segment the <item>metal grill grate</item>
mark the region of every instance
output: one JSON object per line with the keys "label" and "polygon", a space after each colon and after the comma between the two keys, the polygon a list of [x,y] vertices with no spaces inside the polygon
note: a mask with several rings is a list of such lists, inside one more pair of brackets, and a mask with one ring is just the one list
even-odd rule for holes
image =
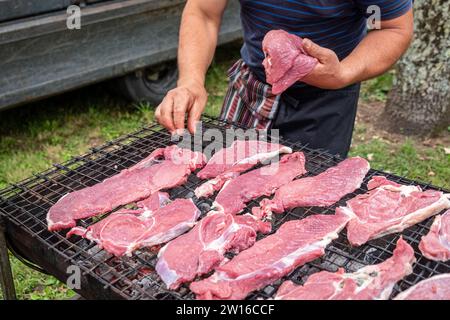
{"label": "metal grill grate", "polygon": [[[64,278],[64,271],[67,265],[75,264],[92,280],[82,287],[80,293],[87,296],[95,296],[130,299],[190,299],[195,298],[185,285],[177,291],[167,291],[155,271],[157,248],[139,250],[131,257],[115,258],[88,241],[77,237],[65,238],[65,231],[54,233],[47,232],[46,215],[49,208],[66,193],[95,184],[138,162],[156,148],[163,147],[171,144],[170,135],[158,125],[152,125],[93,149],[85,155],[76,157],[63,164],[57,164],[51,169],[33,176],[0,192],[0,212],[10,224],[21,229],[32,239],[33,247],[46,249],[46,254],[38,258],[42,261],[54,261],[58,259],[66,263],[60,266],[59,278]],[[295,270],[285,278],[249,296],[252,299],[272,297],[283,280],[289,279],[301,285],[309,275],[320,270],[336,271],[341,266],[348,272],[353,272],[365,265],[379,263],[391,256],[399,235],[391,235],[372,241],[362,247],[354,248],[348,245],[345,231],[326,249],[326,255]],[[450,264],[430,261],[424,258],[418,249],[420,238],[429,231],[433,219],[429,219],[404,231],[403,238],[414,247],[417,259],[413,273],[395,286],[393,295],[430,276],[442,273],[450,273]],[[333,214],[336,207],[344,204],[348,199],[367,191],[366,184],[374,175],[383,175],[399,183],[420,185],[424,189],[441,189],[425,184],[416,183],[404,178],[371,169],[362,187],[344,198],[333,206],[325,208],[298,208],[274,217],[274,231],[285,221],[302,218],[312,214]],[[302,151],[306,154],[308,175],[316,175],[337,163],[338,159],[322,151],[312,150],[300,144],[282,140],[281,142],[297,151]],[[181,197],[192,197],[194,189],[203,182],[192,174],[185,185],[170,190],[171,199]],[[225,123],[209,118],[203,118],[204,129],[214,128],[224,131]],[[196,204],[205,212],[212,200],[201,201],[196,200]],[[84,228],[93,223],[93,219],[86,219],[79,222]],[[260,199],[249,203],[246,212],[259,203]]]}

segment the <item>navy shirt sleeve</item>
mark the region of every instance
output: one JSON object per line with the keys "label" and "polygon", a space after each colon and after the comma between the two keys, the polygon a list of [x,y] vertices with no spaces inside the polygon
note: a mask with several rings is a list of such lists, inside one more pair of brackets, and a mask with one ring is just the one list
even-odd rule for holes
{"label": "navy shirt sleeve", "polygon": [[403,15],[410,10],[413,4],[413,0],[356,0],[355,2],[358,7],[361,11],[361,12],[365,17],[369,17],[373,12],[367,12],[367,8],[372,5],[376,5],[379,6],[381,13],[381,20],[388,20],[393,19],[399,17]]}

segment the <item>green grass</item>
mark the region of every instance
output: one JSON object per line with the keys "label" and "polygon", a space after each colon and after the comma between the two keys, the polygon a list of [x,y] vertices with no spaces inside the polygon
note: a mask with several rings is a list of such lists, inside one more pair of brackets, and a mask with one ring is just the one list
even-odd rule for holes
{"label": "green grass", "polygon": [[[18,299],[36,300],[49,299],[68,299],[74,296],[75,293],[53,277],[45,275],[24,266],[19,260],[12,258],[11,262],[14,276],[14,280]],[[1,299],[1,292],[0,297]]]}
{"label": "green grass", "polygon": [[394,71],[391,71],[385,74],[384,74],[379,77],[363,82],[361,89],[361,99],[367,101],[377,101],[386,102],[387,95],[391,88],[393,83],[394,75]]}
{"label": "green grass", "polygon": [[[110,95],[106,84],[100,84],[37,103],[0,113],[0,189],[11,183],[17,182],[37,172],[44,170],[53,164],[67,160],[72,156],[87,152],[89,148],[137,129],[142,125],[153,120],[153,106],[146,104],[130,104],[118,97]],[[373,139],[352,147],[351,154],[371,158],[372,166],[414,179],[431,182],[435,184],[448,187],[450,160],[442,148],[417,148],[414,141],[410,140],[394,145],[382,140]],[[43,275],[26,267],[13,257],[12,262],[19,299],[62,299],[71,297],[74,293],[54,278]],[[208,73],[206,84],[209,94],[209,101],[206,113],[213,116],[219,113],[227,84],[226,71],[239,54],[237,44],[218,51],[213,66]],[[386,75],[366,83],[363,87],[362,96],[364,100],[385,101],[392,79],[392,75]],[[364,124],[356,126],[356,133],[364,133]]]}
{"label": "green grass", "polygon": [[[153,111],[148,105],[129,106],[124,103],[114,102],[101,91],[101,96],[92,100],[87,96],[89,91],[83,91],[81,97],[77,97],[75,93],[67,95],[69,103],[64,101],[64,97],[60,97],[51,101],[47,104],[45,102],[8,111],[3,114],[0,121],[1,128],[0,151],[0,188],[5,186],[9,183],[23,179],[35,172],[46,169],[51,164],[67,160],[74,155],[86,152],[90,146],[97,145],[127,132],[135,130],[145,121],[150,121],[153,116]],[[94,92],[102,88],[93,88]]]}
{"label": "green grass", "polygon": [[417,149],[414,141],[408,139],[399,145],[393,145],[389,142],[378,139],[374,139],[369,142],[352,147],[350,155],[358,155],[366,158],[370,158],[371,167],[379,169],[415,180],[443,187],[450,190],[450,182],[448,178],[450,175],[450,156],[446,155],[443,147]]}

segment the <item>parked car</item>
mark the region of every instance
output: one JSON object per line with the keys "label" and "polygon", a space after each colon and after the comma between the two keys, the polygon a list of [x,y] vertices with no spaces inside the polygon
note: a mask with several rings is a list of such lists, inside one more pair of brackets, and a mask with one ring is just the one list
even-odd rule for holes
{"label": "parked car", "polygon": [[[169,89],[175,85],[177,72],[175,60],[180,17],[185,1],[177,0],[43,0],[36,1],[20,0],[2,0],[0,4],[0,110],[29,102],[107,79],[119,77],[117,87],[129,98],[136,101],[147,100],[153,103],[158,103]],[[237,0],[231,0],[225,13],[219,39],[219,45],[241,38],[241,30],[239,18],[239,4]],[[68,16],[67,7],[74,4],[79,5],[81,9],[81,29],[68,29],[66,23]]]}

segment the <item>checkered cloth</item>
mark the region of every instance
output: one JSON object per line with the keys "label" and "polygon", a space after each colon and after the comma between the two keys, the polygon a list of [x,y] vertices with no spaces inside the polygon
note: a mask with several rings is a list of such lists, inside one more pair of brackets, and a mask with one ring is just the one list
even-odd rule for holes
{"label": "checkered cloth", "polygon": [[221,110],[220,119],[235,123],[245,128],[270,129],[280,103],[280,96],[272,95],[271,86],[257,80],[243,60],[240,59],[228,70],[229,84],[227,93]]}

